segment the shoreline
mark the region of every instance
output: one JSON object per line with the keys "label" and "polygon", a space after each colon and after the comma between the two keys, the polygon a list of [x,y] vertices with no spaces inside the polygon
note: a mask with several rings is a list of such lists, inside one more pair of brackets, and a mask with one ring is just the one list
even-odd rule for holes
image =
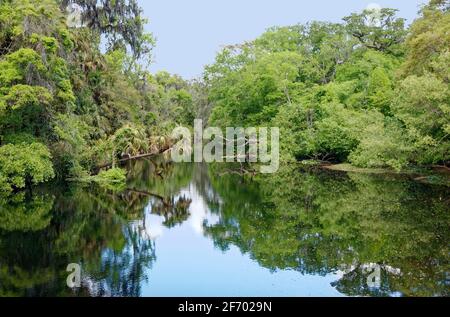
{"label": "shoreline", "polygon": [[415,181],[428,184],[433,184],[446,186],[450,186],[450,169],[444,166],[416,167],[399,171],[387,168],[361,168],[353,166],[347,163],[332,164],[330,163],[323,163],[318,165],[322,169],[326,170],[350,173],[375,174],[395,175],[406,176]]}

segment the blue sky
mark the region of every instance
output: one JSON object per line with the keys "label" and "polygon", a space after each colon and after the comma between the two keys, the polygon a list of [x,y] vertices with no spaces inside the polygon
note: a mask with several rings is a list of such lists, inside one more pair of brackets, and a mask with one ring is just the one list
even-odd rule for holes
{"label": "blue sky", "polygon": [[204,65],[213,63],[216,54],[223,45],[234,44],[253,39],[260,35],[270,26],[303,23],[314,20],[338,22],[345,16],[352,12],[361,11],[370,4],[376,3],[383,7],[389,7],[399,9],[399,16],[404,17],[410,22],[417,16],[417,12],[421,4],[429,2],[426,0],[288,0],[144,0],[139,1],[144,10],[144,16],[150,20],[146,30],[153,32],[157,39],[157,43],[154,52],[154,64],[150,67],[152,71],[164,70],[178,74],[188,79],[201,75]]}

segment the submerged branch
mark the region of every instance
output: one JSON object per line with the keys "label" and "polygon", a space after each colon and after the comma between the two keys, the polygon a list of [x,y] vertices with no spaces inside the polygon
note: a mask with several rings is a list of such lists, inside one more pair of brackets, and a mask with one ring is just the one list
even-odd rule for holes
{"label": "submerged branch", "polygon": [[128,188],[126,191],[133,193],[135,193],[139,195],[149,196],[150,197],[154,197],[161,200],[164,204],[166,202],[165,198],[163,196],[149,192],[145,191]]}

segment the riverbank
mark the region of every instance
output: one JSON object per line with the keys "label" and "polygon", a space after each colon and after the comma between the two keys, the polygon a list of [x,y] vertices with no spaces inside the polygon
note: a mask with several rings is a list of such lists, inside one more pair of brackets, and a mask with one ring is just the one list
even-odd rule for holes
{"label": "riverbank", "polygon": [[416,167],[405,169],[400,171],[396,171],[392,169],[384,168],[361,168],[353,166],[347,163],[335,164],[324,163],[320,164],[320,168],[328,170],[344,172],[355,173],[374,174],[378,174],[401,175],[406,176],[411,179],[422,183],[443,185],[450,187],[450,169],[444,166]]}

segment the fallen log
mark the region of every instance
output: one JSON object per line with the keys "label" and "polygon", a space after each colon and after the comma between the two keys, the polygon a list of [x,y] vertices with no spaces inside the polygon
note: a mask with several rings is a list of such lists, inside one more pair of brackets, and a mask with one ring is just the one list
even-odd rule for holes
{"label": "fallen log", "polygon": [[[171,149],[170,145],[161,149],[160,150],[138,155],[120,159],[116,161],[116,164],[118,164],[133,160],[149,157],[159,155],[164,153]],[[112,167],[113,163],[114,162],[110,162],[96,167],[96,171],[98,171],[104,168]]]}

